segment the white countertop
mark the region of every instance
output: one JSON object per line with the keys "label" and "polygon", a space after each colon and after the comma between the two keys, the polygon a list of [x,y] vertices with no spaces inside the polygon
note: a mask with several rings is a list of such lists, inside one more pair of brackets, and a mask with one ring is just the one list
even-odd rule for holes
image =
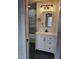
{"label": "white countertop", "polygon": [[52,35],[54,36],[57,35],[49,32],[46,32],[38,31],[40,32],[36,32],[36,34],[40,34],[47,35]]}

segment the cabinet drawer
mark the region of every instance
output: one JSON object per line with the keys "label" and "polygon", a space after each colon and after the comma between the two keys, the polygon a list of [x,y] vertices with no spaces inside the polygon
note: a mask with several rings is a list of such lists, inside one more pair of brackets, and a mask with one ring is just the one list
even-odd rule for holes
{"label": "cabinet drawer", "polygon": [[51,47],[50,46],[47,50],[48,52],[53,53],[54,53],[55,49],[54,49]]}
{"label": "cabinet drawer", "polygon": [[47,39],[49,40],[47,40],[49,45],[55,45],[56,43],[56,39],[53,37],[48,37]]}
{"label": "cabinet drawer", "polygon": [[55,38],[50,36],[51,37],[47,37],[46,42],[46,50],[49,52],[53,53],[55,51],[56,47],[56,39]]}
{"label": "cabinet drawer", "polygon": [[45,39],[44,36],[40,35],[37,35],[36,38],[36,49],[40,50],[44,50],[45,46],[44,41],[45,43]]}
{"label": "cabinet drawer", "polygon": [[52,39],[53,40],[49,40],[48,43],[48,47],[52,47],[50,48],[54,49],[56,48],[56,40]]}

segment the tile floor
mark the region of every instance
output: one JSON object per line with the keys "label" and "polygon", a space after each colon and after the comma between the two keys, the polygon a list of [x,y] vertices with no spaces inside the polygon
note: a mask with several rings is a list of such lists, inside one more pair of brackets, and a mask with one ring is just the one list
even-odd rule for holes
{"label": "tile floor", "polygon": [[35,44],[34,43],[30,43],[30,59],[54,59],[54,55],[53,54],[41,51],[35,50]]}

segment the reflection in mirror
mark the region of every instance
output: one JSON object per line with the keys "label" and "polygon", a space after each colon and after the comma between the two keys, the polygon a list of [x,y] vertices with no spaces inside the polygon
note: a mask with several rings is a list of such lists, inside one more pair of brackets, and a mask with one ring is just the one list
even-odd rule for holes
{"label": "reflection in mirror", "polygon": [[52,13],[46,13],[45,17],[46,16],[45,24],[45,27],[52,27]]}

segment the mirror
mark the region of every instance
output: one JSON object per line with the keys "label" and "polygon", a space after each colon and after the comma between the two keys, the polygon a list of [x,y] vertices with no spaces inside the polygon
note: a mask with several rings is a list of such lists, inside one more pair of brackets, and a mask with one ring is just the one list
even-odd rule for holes
{"label": "mirror", "polygon": [[46,17],[45,23],[45,27],[52,27],[52,13],[46,13],[45,17],[46,15],[45,19]]}
{"label": "mirror", "polygon": [[45,11],[47,12],[42,12],[41,19],[43,23],[44,27],[49,28],[51,28],[53,25],[53,15],[51,11]]}

